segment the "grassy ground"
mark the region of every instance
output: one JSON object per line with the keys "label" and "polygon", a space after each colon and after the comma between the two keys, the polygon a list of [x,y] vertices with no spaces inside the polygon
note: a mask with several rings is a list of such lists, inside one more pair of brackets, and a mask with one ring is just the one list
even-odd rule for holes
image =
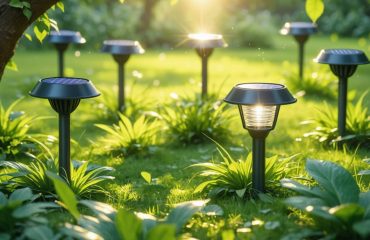
{"label": "grassy ground", "polygon": [[[94,107],[95,101],[90,99],[82,101],[78,109],[72,114],[72,137],[78,141],[81,147],[74,146],[74,157],[115,167],[116,180],[107,185],[110,193],[104,200],[117,206],[161,215],[171,205],[182,201],[203,198],[207,195],[193,194],[194,187],[200,182],[197,178],[193,179],[194,169],[187,168],[191,163],[209,161],[215,154],[215,147],[212,143],[193,146],[181,147],[163,143],[154,154],[144,158],[132,157],[124,158],[115,158],[108,154],[96,154],[103,147],[98,140],[104,133],[92,125],[107,121],[99,117]],[[155,105],[161,105],[170,100],[170,94],[175,92],[181,95],[190,95],[200,90],[200,62],[194,51],[182,49],[149,50],[143,56],[132,56],[127,65],[127,91],[130,98],[146,98]],[[290,37],[277,37],[275,49],[217,49],[210,60],[209,82],[211,92],[219,91],[221,96],[225,96],[235,83],[246,82],[268,82],[285,83],[282,76],[284,60],[295,64],[297,57],[297,45]],[[312,118],[314,110],[320,107],[323,99],[299,97],[297,104],[282,106],[276,128],[269,136],[267,142],[267,155],[276,155],[287,156],[300,153],[295,159],[297,168],[292,177],[303,175],[304,159],[308,158],[331,160],[340,163],[351,171],[365,166],[359,161],[370,156],[370,150],[364,149],[354,152],[345,152],[321,148],[310,141],[296,142],[309,128],[299,125],[301,121]],[[221,199],[214,201],[224,209],[225,213],[223,217],[209,217],[193,220],[189,226],[195,237],[202,239],[213,238],[224,229],[240,227],[247,222],[258,219],[262,221],[280,221],[280,227],[274,230],[267,230],[261,225],[256,225],[248,236],[254,239],[274,239],[311,224],[306,218],[285,208],[278,198],[270,202]],[[28,51],[21,49],[14,55],[20,72],[7,71],[0,84],[0,101],[6,105],[20,97],[26,96],[17,108],[31,114],[55,116],[47,101],[29,97],[27,93],[32,89],[38,79],[56,75],[56,51]],[[98,89],[108,89],[115,96],[116,76],[117,72],[116,65],[110,55],[82,50],[78,51],[71,49],[66,53],[66,73],[70,76],[83,77],[92,80]],[[359,45],[357,40],[343,39],[334,42],[325,37],[318,36],[310,39],[306,46],[306,63],[311,65],[311,59],[315,57],[321,48],[352,48],[361,49],[369,53],[370,45]],[[228,146],[238,146],[248,150],[251,146],[251,140],[247,132],[243,130],[235,107],[233,123],[230,128],[230,134],[234,136]],[[360,94],[370,88],[370,67],[361,65],[349,82],[349,90],[356,90]],[[57,118],[37,122],[33,131],[57,135]],[[146,184],[140,175],[140,171],[149,171],[159,184]],[[365,100],[365,106],[370,107],[369,95]],[[132,87],[132,82],[136,77],[136,84]],[[335,106],[335,100],[328,103]]]}

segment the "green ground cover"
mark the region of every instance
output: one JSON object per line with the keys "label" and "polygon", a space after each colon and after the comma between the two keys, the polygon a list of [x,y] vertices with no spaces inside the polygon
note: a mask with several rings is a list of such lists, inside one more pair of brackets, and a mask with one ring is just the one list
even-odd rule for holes
{"label": "green ground cover", "polygon": [[[106,146],[98,140],[104,136],[104,132],[93,125],[97,123],[111,123],[99,115],[96,101],[92,99],[82,101],[79,107],[72,115],[72,136],[77,143],[73,145],[73,158],[114,167],[116,179],[105,185],[110,195],[102,196],[99,200],[109,203],[118,208],[123,207],[132,210],[151,213],[161,216],[171,205],[188,200],[207,198],[206,194],[192,193],[201,180],[193,177],[195,170],[187,167],[192,164],[217,159],[216,146],[210,141],[204,144],[184,146],[167,143],[162,135],[159,145],[153,154],[143,157],[138,156],[116,157],[102,150]],[[191,95],[200,90],[200,61],[193,50],[177,48],[169,50],[149,50],[142,56],[132,56],[127,65],[127,92],[130,98],[149,101],[153,111],[170,101],[172,92],[181,95]],[[312,223],[306,216],[297,211],[292,211],[286,208],[279,198],[275,198],[263,201],[248,201],[235,198],[229,199],[225,198],[211,201],[223,207],[224,216],[195,218],[189,223],[187,232],[200,239],[219,239],[223,230],[240,228],[252,224],[250,233],[246,233],[246,239],[275,239],[304,228],[311,227]],[[284,157],[298,154],[286,168],[292,170],[290,178],[306,176],[304,168],[306,158],[329,160],[339,163],[353,173],[368,166],[361,160],[369,157],[370,153],[369,149],[342,151],[321,147],[317,144],[301,138],[304,133],[310,130],[307,126],[302,126],[300,122],[312,118],[316,109],[322,106],[323,99],[313,96],[298,97],[298,103],[281,107],[276,129],[267,138],[267,156],[278,155]],[[278,36],[275,49],[217,49],[210,60],[209,83],[211,92],[218,92],[223,98],[235,84],[243,82],[266,82],[285,83],[283,77],[285,62],[291,62],[296,71],[297,47],[292,38]],[[56,116],[46,100],[31,98],[28,94],[38,79],[56,75],[56,52],[52,50],[42,51],[30,51],[20,48],[14,57],[20,72],[7,71],[0,85],[0,101],[6,106],[20,97],[25,96],[17,108],[31,115]],[[117,72],[116,65],[110,55],[83,50],[70,49],[66,54],[66,75],[91,79],[98,89],[104,89],[115,96],[116,92]],[[314,36],[306,44],[306,64],[312,64],[311,59],[315,57],[321,48],[352,48],[361,49],[369,53],[370,43],[359,42],[354,39],[340,39],[334,42],[323,36]],[[246,131],[242,129],[237,109],[232,109],[234,117],[229,127],[231,138],[225,144],[234,156],[246,155],[251,147],[251,139]],[[349,90],[357,90],[356,99],[370,87],[370,70],[368,66],[361,66],[349,82]],[[57,118],[53,118],[37,121],[31,131],[57,135]],[[139,174],[143,171],[149,172],[155,180],[152,184],[147,184]],[[362,191],[369,190],[369,178],[363,178]],[[364,105],[370,108],[369,95],[364,101]],[[329,105],[336,106],[336,100],[328,100]],[[279,197],[288,195],[287,191],[281,190]],[[271,222],[279,222],[278,227],[271,227]]]}

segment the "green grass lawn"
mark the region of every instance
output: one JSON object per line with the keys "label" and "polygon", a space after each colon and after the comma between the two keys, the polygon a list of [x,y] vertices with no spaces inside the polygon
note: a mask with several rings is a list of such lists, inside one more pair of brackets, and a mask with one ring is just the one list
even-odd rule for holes
{"label": "green grass lawn", "polygon": [[[104,136],[104,132],[93,126],[97,123],[107,123],[98,114],[94,107],[96,100],[88,99],[82,101],[78,109],[73,113],[71,122],[72,136],[80,145],[74,145],[73,158],[114,167],[116,179],[106,185],[110,194],[100,199],[115,206],[162,215],[173,204],[189,200],[207,198],[206,194],[193,194],[194,189],[200,182],[198,178],[193,178],[195,171],[187,166],[195,163],[208,161],[217,156],[216,147],[211,141],[207,144],[182,146],[166,143],[163,138],[156,152],[146,157],[114,157],[109,153],[100,153],[104,146],[98,140]],[[171,100],[170,94],[189,95],[200,91],[200,61],[194,51],[186,49],[154,50],[148,49],[144,55],[131,57],[126,68],[126,91],[130,98],[145,99],[150,101],[154,111],[160,106]],[[220,92],[221,97],[225,96],[235,84],[245,82],[266,82],[283,83],[284,62],[297,63],[297,47],[292,38],[279,36],[276,40],[276,49],[217,49],[209,61],[209,84],[211,92]],[[278,155],[285,157],[299,153],[294,159],[297,168],[292,177],[304,176],[304,163],[306,158],[329,160],[339,163],[352,172],[367,167],[361,160],[370,157],[370,149],[346,152],[323,148],[307,140],[295,141],[311,128],[300,125],[301,121],[312,118],[316,109],[322,105],[323,99],[312,97],[299,97],[297,104],[282,106],[276,128],[267,139],[267,156]],[[193,236],[202,239],[220,239],[221,230],[242,227],[245,223],[258,219],[264,222],[271,221],[280,221],[280,227],[273,230],[266,230],[263,226],[255,225],[245,239],[277,239],[289,233],[313,225],[307,218],[298,212],[293,212],[285,207],[278,198],[266,202],[231,199],[220,199],[212,201],[220,205],[226,213],[221,217],[207,217],[192,220],[188,226]],[[57,71],[55,50],[29,51],[19,48],[14,58],[19,68],[18,72],[7,71],[0,84],[0,101],[6,106],[20,97],[25,96],[17,108],[31,115],[54,116],[53,118],[37,122],[31,131],[57,135],[57,115],[51,110],[48,101],[29,97],[28,93],[40,78],[55,76]],[[117,81],[117,67],[111,56],[82,49],[78,53],[71,48],[66,54],[66,75],[91,79],[98,89],[107,89],[115,98]],[[305,60],[307,64],[313,64],[312,60],[322,48],[348,48],[363,49],[369,56],[370,44],[360,45],[356,39],[340,39],[334,42],[323,36],[314,36],[307,42]],[[229,129],[233,139],[225,145],[229,147],[242,147],[244,156],[251,147],[251,139],[248,133],[242,128],[236,106],[233,111],[235,116]],[[349,90],[357,90],[357,98],[364,92],[370,89],[370,67],[360,66],[355,75],[349,79]],[[158,184],[147,184],[140,175],[140,171],[147,171],[156,179]],[[370,97],[366,96],[364,104],[370,108]],[[369,190],[369,181],[365,181],[364,189]],[[336,101],[330,100],[329,104],[336,107]]]}

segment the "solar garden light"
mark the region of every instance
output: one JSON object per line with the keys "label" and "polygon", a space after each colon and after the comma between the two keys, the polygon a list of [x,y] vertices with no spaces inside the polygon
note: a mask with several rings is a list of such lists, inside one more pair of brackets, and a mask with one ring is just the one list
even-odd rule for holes
{"label": "solar garden light", "polygon": [[283,35],[293,35],[299,46],[299,78],[302,79],[303,77],[304,54],[304,45],[305,43],[308,39],[310,35],[316,33],[317,31],[317,27],[315,24],[308,22],[287,22],[279,32]]}
{"label": "solar garden light", "polygon": [[59,77],[63,77],[64,75],[64,53],[68,47],[70,43],[82,44],[86,42],[86,41],[81,35],[79,32],[77,32],[66,30],[61,30],[59,31],[51,31],[49,36],[48,39],[49,42],[54,44],[58,52],[58,59]]}
{"label": "solar garden light", "polygon": [[124,70],[125,64],[128,60],[131,54],[143,54],[145,51],[141,46],[138,41],[120,40],[105,40],[101,51],[112,54],[113,58],[117,62],[118,66],[118,86],[119,84],[118,93],[118,110],[120,111],[124,110],[125,106],[125,100],[124,85],[125,75]]}
{"label": "solar garden light", "polygon": [[46,78],[39,81],[29,94],[34,97],[43,98],[48,99],[52,107],[59,115],[59,175],[63,177],[67,180],[70,180],[70,115],[78,106],[81,99],[99,96],[100,94],[89,80],[80,78]]}
{"label": "solar garden light", "polygon": [[223,36],[219,34],[196,33],[193,33],[188,35],[189,43],[190,47],[195,48],[197,53],[200,57],[202,62],[202,97],[205,97],[207,94],[208,72],[208,59],[212,53],[215,47],[216,48],[223,47],[227,47],[227,43],[223,40]]}
{"label": "solar garden light", "polygon": [[290,104],[296,102],[296,100],[284,85],[271,83],[244,83],[235,85],[223,101],[232,104],[237,104],[238,106],[242,122],[243,128],[247,130],[253,139],[252,148],[252,187],[254,193],[265,192],[265,140],[270,131],[274,129],[277,121],[280,105]]}
{"label": "solar garden light", "polygon": [[331,71],[337,76],[339,80],[338,85],[338,132],[340,137],[344,137],[346,130],[346,114],[347,96],[348,78],[352,76],[355,72],[358,65],[364,64],[368,64],[369,61],[365,53],[359,50],[349,49],[325,49],[320,51],[318,55],[314,60],[315,62],[325,64],[329,64]]}

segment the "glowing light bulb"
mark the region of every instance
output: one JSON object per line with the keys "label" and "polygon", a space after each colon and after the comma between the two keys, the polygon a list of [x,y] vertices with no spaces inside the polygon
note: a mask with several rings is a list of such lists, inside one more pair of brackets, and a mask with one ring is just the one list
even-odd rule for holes
{"label": "glowing light bulb", "polygon": [[276,110],[276,106],[270,106],[254,105],[256,106],[248,105],[242,105],[242,114],[244,119],[245,125],[245,127],[255,129],[270,129],[273,127],[274,123]]}

